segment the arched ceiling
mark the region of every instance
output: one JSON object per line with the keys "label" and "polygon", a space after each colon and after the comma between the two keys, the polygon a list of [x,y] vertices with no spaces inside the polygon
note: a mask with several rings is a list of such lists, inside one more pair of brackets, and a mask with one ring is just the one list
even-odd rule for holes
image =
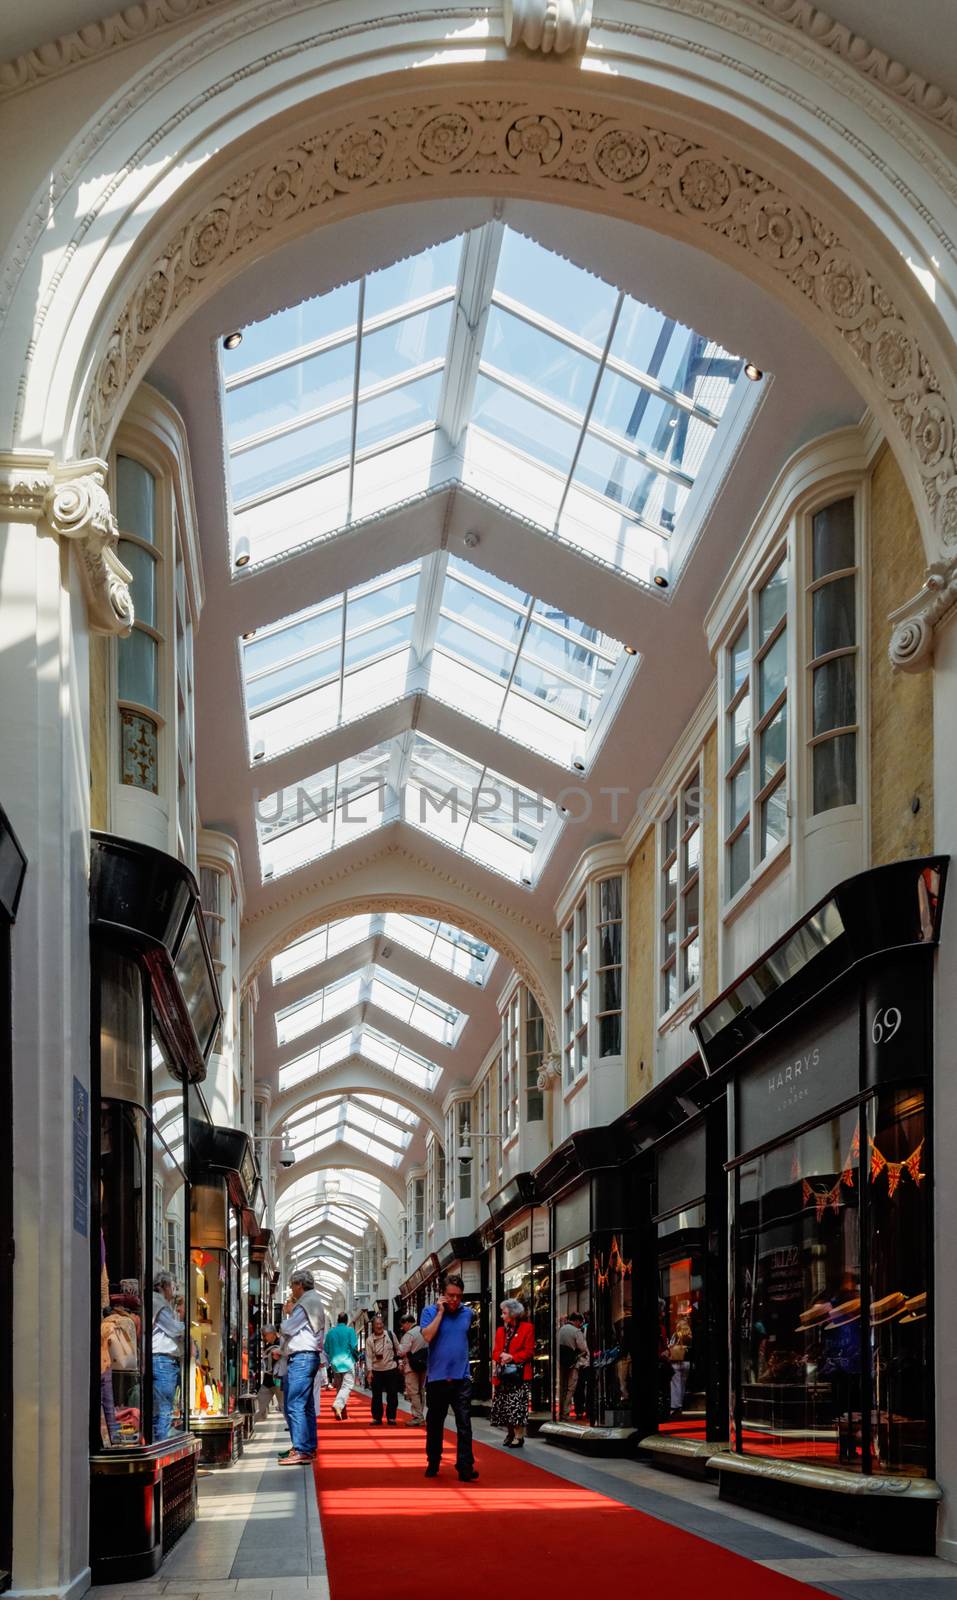
{"label": "arched ceiling", "polygon": [[[293,940],[285,950],[272,931],[257,981],[256,1072],[273,1083],[276,1132],[289,1120],[308,1162],[354,1150],[399,1193],[449,1090],[470,1081],[497,1035],[496,1001],[511,965],[490,955],[475,972],[426,948],[427,925],[375,907],[376,861],[428,896],[441,881],[450,923],[490,902],[520,949],[528,927],[551,929],[555,897],[583,848],[620,833],[710,681],[701,620],[716,588],[783,460],[810,436],[860,418],[861,400],[806,333],[760,290],[690,247],[607,219],[573,230],[561,209],[527,203],[430,202],[326,228],[320,257],[311,240],[284,248],[209,301],[163,352],[149,377],[183,412],[191,438],[208,599],[197,641],[199,794],[204,820],[239,839],[247,888],[246,952],[263,947],[259,927],[299,929],[302,905],[342,899],[341,883],[368,885],[368,909]],[[501,457],[477,460],[459,481],[288,554],[277,531],[300,490],[274,497],[267,485],[296,475],[331,423],[321,408],[328,391],[347,395],[346,369],[375,347],[379,374],[439,363],[443,418],[432,440],[450,443],[484,393],[486,436],[496,437],[495,404],[509,397],[499,432],[528,422],[527,384],[557,399],[541,447],[595,370],[597,396],[610,395],[598,435],[576,448],[603,452],[620,390],[639,457],[618,456],[666,496],[641,503],[683,505],[680,472],[648,475],[648,461],[669,456],[669,420],[715,435],[682,405],[726,405],[735,370],[720,349],[753,359],[767,375],[760,387],[737,380],[746,420],[711,473],[710,500],[697,535],[685,537],[680,578],[665,595],[609,564],[569,542],[543,536],[509,501]],[[545,800],[548,821],[524,872],[481,845],[465,853],[402,817],[328,848],[330,811],[337,767],[374,747],[383,750],[388,781],[413,781],[428,739]],[[605,699],[576,692],[575,714],[594,717],[598,742],[556,720],[533,681],[518,710],[538,723],[488,726],[478,704],[489,683],[456,666],[481,646],[496,681],[521,682],[524,640],[560,641],[551,618],[581,618],[580,643],[609,640],[607,666],[588,668]],[[383,630],[385,684],[348,716],[342,645],[354,614]],[[376,1139],[347,1091],[387,1095],[390,1073],[436,1106],[427,1120],[409,1092],[410,1133]],[[362,296],[361,340],[329,345],[326,328],[355,316],[355,295]],[[262,439],[224,472],[224,425],[232,436]],[[254,557],[243,570],[230,566],[240,528],[248,530]],[[709,391],[680,364],[710,350]],[[617,319],[638,330],[614,372]],[[262,512],[236,512],[256,484],[266,485]],[[248,329],[236,353],[222,355],[222,335]],[[589,311],[590,324],[562,336],[556,325]],[[629,378],[629,362],[654,369],[645,389]],[[339,712],[314,699],[318,682],[328,682]],[[373,586],[396,569],[407,572],[389,593]],[[523,294],[539,324],[510,309]],[[454,331],[464,315],[472,331],[458,349]],[[436,780],[454,773],[445,756],[431,768]],[[421,272],[414,257],[435,242],[437,249]],[[310,338],[315,356],[285,355]],[[305,300],[319,309],[274,315]],[[274,624],[311,607],[292,628]]]}

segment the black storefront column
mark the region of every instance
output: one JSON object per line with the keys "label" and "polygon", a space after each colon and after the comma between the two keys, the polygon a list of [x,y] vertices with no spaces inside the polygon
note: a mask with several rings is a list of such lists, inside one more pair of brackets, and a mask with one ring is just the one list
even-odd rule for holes
{"label": "black storefront column", "polygon": [[13,1436],[13,1312],[14,1274],[13,1198],[14,1145],[13,1141],[11,947],[11,936],[26,870],[26,860],[5,814],[0,807],[0,1593],[11,1585],[13,1479],[12,1458]]}

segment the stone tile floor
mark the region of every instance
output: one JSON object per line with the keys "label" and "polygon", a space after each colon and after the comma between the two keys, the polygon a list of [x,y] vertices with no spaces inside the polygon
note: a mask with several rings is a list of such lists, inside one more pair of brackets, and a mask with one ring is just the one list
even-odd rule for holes
{"label": "stone tile floor", "polygon": [[[178,1543],[155,1578],[142,1582],[91,1589],[88,1600],[230,1600],[331,1600],[312,1474],[276,1467],[275,1456],[287,1440],[284,1427],[276,1416],[259,1426],[241,1461],[229,1469],[201,1474],[198,1520]],[[631,1460],[588,1460],[539,1440],[527,1441],[524,1459],[562,1477],[701,1536],[769,1568],[847,1600],[957,1600],[957,1566],[934,1558],[882,1555],[721,1502],[713,1485],[684,1479]],[[501,1436],[482,1421],[475,1421],[476,1439],[496,1446]]]}

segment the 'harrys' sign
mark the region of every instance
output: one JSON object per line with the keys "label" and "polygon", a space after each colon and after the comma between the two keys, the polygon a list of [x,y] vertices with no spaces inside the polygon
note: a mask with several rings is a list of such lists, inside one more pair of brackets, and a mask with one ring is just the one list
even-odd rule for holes
{"label": "'harrys' sign", "polygon": [[784,1026],[758,1048],[740,1078],[737,1087],[737,1153],[745,1153],[788,1133],[791,1129],[822,1116],[859,1091],[860,1083],[860,1034],[859,1009],[856,992],[837,1011],[812,1008],[815,1015],[805,1018],[799,1028]]}

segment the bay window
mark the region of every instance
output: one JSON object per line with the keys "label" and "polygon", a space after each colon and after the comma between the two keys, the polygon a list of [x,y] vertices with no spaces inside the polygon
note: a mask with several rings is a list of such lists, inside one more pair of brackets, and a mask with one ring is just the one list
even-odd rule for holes
{"label": "bay window", "polygon": [[659,1009],[665,1015],[697,985],[700,972],[700,875],[701,867],[700,774],[697,765],[681,787],[666,818],[659,825],[660,896],[659,953],[660,980]]}
{"label": "bay window", "polygon": [[857,614],[857,563],[854,498],[848,495],[820,509],[812,516],[807,589],[808,720],[810,759],[809,814],[816,814],[857,803],[859,630]]}
{"label": "bay window", "polygon": [[519,1022],[520,992],[517,988],[508,1001],[501,1018],[502,1046],[500,1061],[500,1102],[499,1107],[501,1136],[504,1144],[516,1136],[519,1130]]}
{"label": "bay window", "polygon": [[159,794],[159,736],[164,720],[161,707],[162,689],[160,652],[163,641],[163,608],[162,557],[158,535],[156,480],[148,468],[132,458],[119,454],[116,459],[115,486],[116,515],[119,530],[118,557],[132,574],[136,616],[130,635],[117,641],[117,686],[120,728],[120,783]]}
{"label": "bay window", "polygon": [[525,1003],[525,1068],[526,1120],[530,1123],[544,1120],[544,1095],[539,1085],[539,1076],[544,1060],[544,1020],[539,1005],[529,989],[524,991]]}
{"label": "bay window", "polygon": [[788,561],[785,553],[765,581],[750,594],[747,614],[725,654],[724,671],[725,723],[725,805],[726,899],[733,899],[788,834],[787,728],[788,706]]}
{"label": "bay window", "polygon": [[623,922],[622,877],[617,875],[599,881],[596,887],[596,943],[597,959],[595,965],[596,995],[595,1009],[597,1026],[597,1054],[599,1058],[621,1055],[622,1046],[622,934]]}
{"label": "bay window", "polygon": [[563,1018],[564,1076],[566,1088],[571,1087],[588,1068],[588,972],[587,901],[584,894],[563,931]]}

